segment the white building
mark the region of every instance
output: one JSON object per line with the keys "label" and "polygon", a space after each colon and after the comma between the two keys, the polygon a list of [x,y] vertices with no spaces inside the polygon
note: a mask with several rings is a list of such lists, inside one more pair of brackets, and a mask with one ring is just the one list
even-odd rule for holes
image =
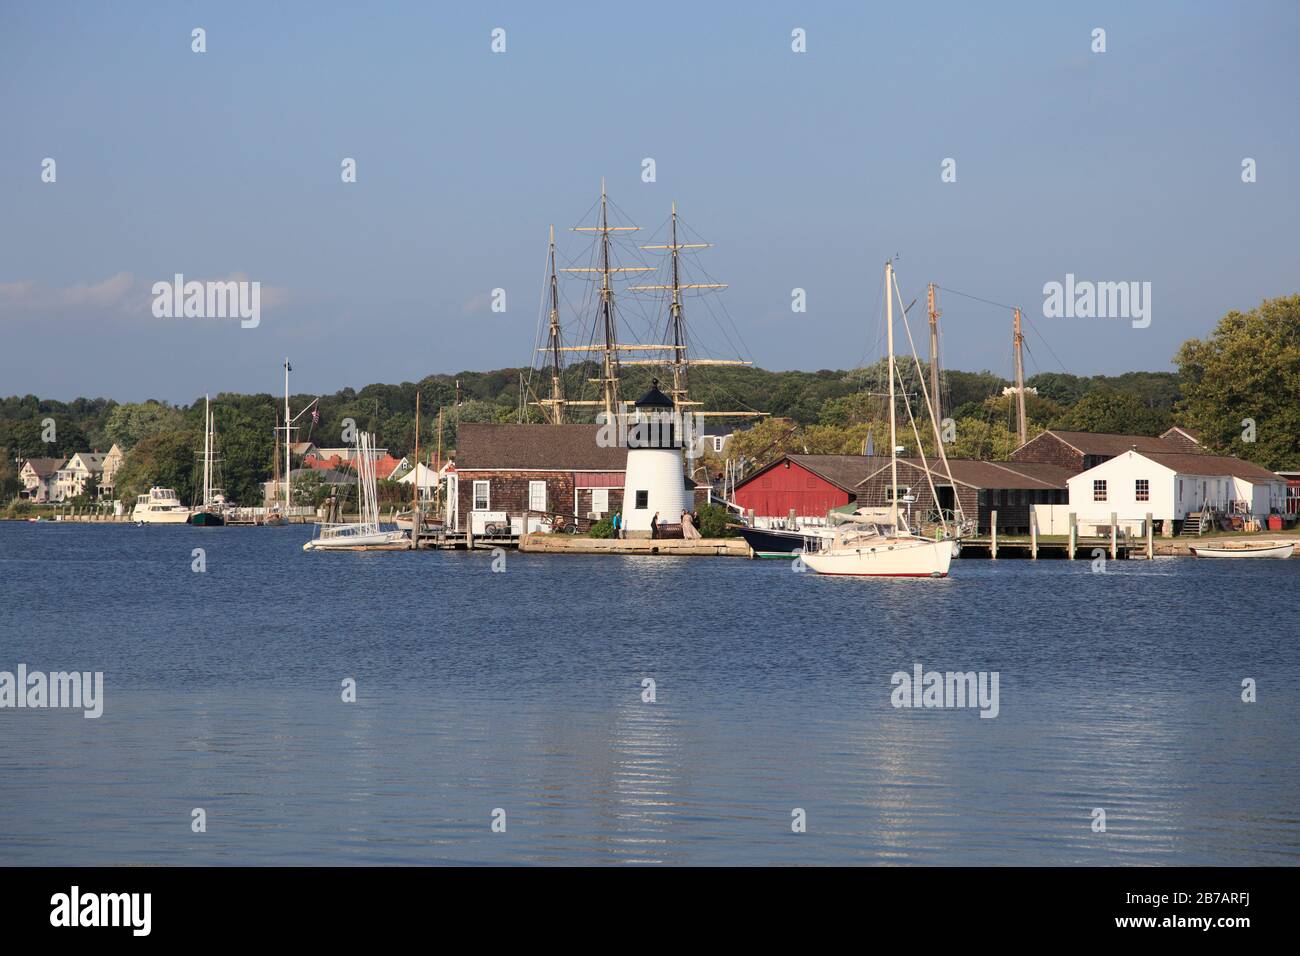
{"label": "white building", "polygon": [[660,525],[679,525],[683,511],[693,510],[693,494],[686,483],[681,435],[677,433],[678,424],[673,424],[674,405],[671,399],[659,390],[656,378],[650,390],[635,403],[635,415],[628,421],[627,458],[622,517],[627,537],[651,537],[651,520],[656,517]]}
{"label": "white building", "polygon": [[34,501],[43,502],[53,500],[57,493],[56,488],[57,476],[65,461],[61,458],[32,458],[25,461],[18,475],[24,486],[21,497]]}
{"label": "white building", "polygon": [[85,493],[87,484],[93,476],[97,481],[102,473],[104,460],[107,456],[103,453],[79,452],[72,456],[58,472],[55,484],[55,497],[60,500],[65,500]]}
{"label": "white building", "polygon": [[1263,519],[1272,511],[1282,511],[1285,506],[1286,480],[1275,473],[1237,458],[1191,453],[1136,452],[1132,449],[1068,479],[1069,507],[1081,524],[1106,524],[1113,512],[1120,523],[1140,521],[1149,513],[1155,522],[1166,522],[1164,529],[1206,509]]}

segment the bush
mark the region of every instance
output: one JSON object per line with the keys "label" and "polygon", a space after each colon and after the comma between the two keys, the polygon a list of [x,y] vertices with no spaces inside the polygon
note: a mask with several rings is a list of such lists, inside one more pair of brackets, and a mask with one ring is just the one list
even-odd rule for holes
{"label": "bush", "polygon": [[614,532],[611,515],[606,515],[591,526],[587,536],[594,538],[613,538]]}
{"label": "bush", "polygon": [[699,532],[703,538],[721,538],[734,536],[739,522],[726,508],[713,504],[706,504],[698,509],[699,519]]}

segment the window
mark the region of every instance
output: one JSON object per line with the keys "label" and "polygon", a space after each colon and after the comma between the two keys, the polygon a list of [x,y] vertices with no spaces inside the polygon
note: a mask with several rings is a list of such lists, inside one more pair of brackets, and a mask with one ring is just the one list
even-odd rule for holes
{"label": "window", "polygon": [[641,510],[648,509],[648,491],[644,490],[639,490],[635,492],[635,508]]}
{"label": "window", "polygon": [[1094,502],[1103,502],[1107,501],[1107,484],[1106,480],[1093,480],[1093,498]]}
{"label": "window", "polygon": [[543,480],[533,480],[529,482],[529,510],[536,511],[547,511],[547,493],[546,482]]}
{"label": "window", "polygon": [[896,496],[895,493],[897,490],[897,500],[901,501],[910,494],[910,487],[902,486],[895,487],[891,485],[887,485],[885,490],[886,496],[886,501],[894,501]]}
{"label": "window", "polygon": [[473,483],[473,510],[478,511],[484,511],[489,510],[490,504],[490,493],[489,495],[490,482],[486,480],[475,480]]}
{"label": "window", "polygon": [[609,489],[605,488],[603,489],[593,489],[592,494],[592,502],[591,511],[596,514],[603,515],[609,512]]}
{"label": "window", "polygon": [[720,453],[722,450],[724,442],[724,438],[720,436],[717,436],[712,438],[713,444],[713,448],[715,452]]}
{"label": "window", "polygon": [[1145,502],[1150,500],[1149,493],[1149,479],[1135,479],[1135,494],[1136,500]]}

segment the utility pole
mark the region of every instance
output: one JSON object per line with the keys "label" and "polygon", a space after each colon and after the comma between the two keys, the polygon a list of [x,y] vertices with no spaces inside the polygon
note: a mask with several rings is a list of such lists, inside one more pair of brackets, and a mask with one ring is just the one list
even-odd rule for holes
{"label": "utility pole", "polygon": [[939,422],[942,417],[942,406],[939,387],[938,321],[941,314],[936,308],[935,285],[931,282],[928,287],[927,301],[929,320],[930,348],[930,390],[933,404],[932,415],[934,421]]}
{"label": "utility pole", "polygon": [[1014,308],[1013,334],[1018,420],[1018,435],[1020,444],[1024,445],[1027,440],[1027,431],[1022,350],[1023,338],[1021,322],[1021,312],[1020,308]]}

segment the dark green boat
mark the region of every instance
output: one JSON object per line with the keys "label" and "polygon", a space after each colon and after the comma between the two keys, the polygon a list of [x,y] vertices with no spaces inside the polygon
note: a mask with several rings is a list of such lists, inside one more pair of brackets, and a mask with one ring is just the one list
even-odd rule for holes
{"label": "dark green boat", "polygon": [[197,511],[191,515],[189,523],[195,526],[205,526],[209,527],[224,526],[225,522],[223,516],[216,512],[210,511]]}

